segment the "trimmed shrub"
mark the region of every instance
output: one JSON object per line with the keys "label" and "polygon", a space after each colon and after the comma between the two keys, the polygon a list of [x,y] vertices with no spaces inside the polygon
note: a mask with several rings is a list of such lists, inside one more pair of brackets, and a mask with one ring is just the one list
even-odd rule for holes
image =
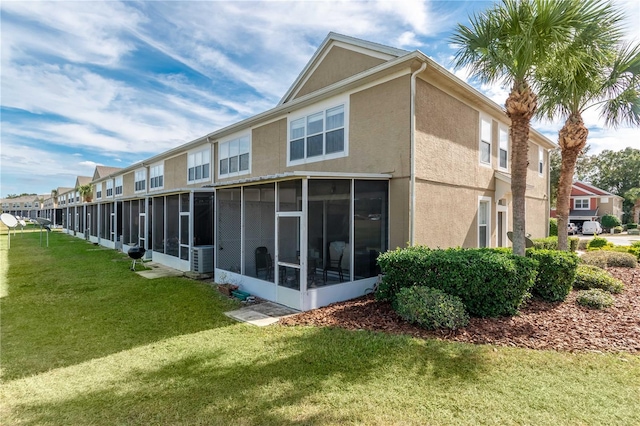
{"label": "trimmed shrub", "polygon": [[596,266],[590,265],[578,265],[576,276],[573,287],[577,289],[598,289],[612,293],[620,293],[624,288],[624,284],[619,280],[613,277],[604,270]]}
{"label": "trimmed shrub", "polygon": [[612,229],[612,231],[615,235],[616,234],[622,233],[623,229],[623,227],[621,226],[617,226]]}
{"label": "trimmed shrub", "polygon": [[558,223],[556,218],[551,218],[549,224],[549,235],[552,236],[557,236],[558,234]]}
{"label": "trimmed shrub", "polygon": [[635,268],[638,262],[634,254],[629,253],[629,248],[622,248],[622,252],[618,252],[616,248],[612,247],[607,247],[603,249],[595,251],[590,251],[584,254],[581,258],[582,262],[585,264],[597,266],[601,268],[612,267],[622,267]]}
{"label": "trimmed shrub", "polygon": [[621,225],[621,224],[620,220],[616,216],[609,214],[605,215],[601,218],[601,224],[603,228],[610,229]]}
{"label": "trimmed shrub", "polygon": [[635,256],[636,257],[638,262],[640,262],[640,246],[637,247],[633,246],[627,248],[627,252]]}
{"label": "trimmed shrub", "polygon": [[615,300],[612,295],[604,291],[597,289],[592,289],[590,290],[584,290],[579,292],[576,301],[579,305],[597,309],[603,309],[611,306],[614,304]]}
{"label": "trimmed shrub", "polygon": [[587,239],[579,239],[578,246],[578,250],[583,251],[585,251],[589,242],[589,240]]}
{"label": "trimmed shrub", "polygon": [[425,247],[412,247],[405,249],[398,249],[381,254],[377,259],[384,276],[376,294],[377,299],[394,301],[397,293],[403,288],[418,285],[436,288],[461,299],[470,315],[481,317],[492,317],[514,315],[523,302],[530,296],[529,289],[533,286],[536,274],[537,262],[533,259],[485,249],[465,249],[459,248],[431,250]]}
{"label": "trimmed shrub", "polygon": [[551,237],[533,239],[534,246],[533,248],[540,250],[557,250],[558,244],[558,240],[557,236],[549,236]]}
{"label": "trimmed shrub", "polygon": [[575,252],[577,251],[580,240],[579,237],[570,237],[568,238],[569,244],[569,248],[571,252]]}
{"label": "trimmed shrub", "polygon": [[526,256],[536,260],[539,265],[537,269],[537,274],[534,285],[531,292],[545,300],[552,301],[563,301],[572,290],[572,286],[576,276],[576,272],[579,260],[577,255],[570,252],[551,250],[542,250],[530,249],[526,251]]}
{"label": "trimmed shrub", "polygon": [[430,329],[444,328],[455,329],[468,325],[469,321],[469,316],[461,299],[434,288],[422,286],[416,286],[408,288],[404,288],[399,291],[394,304],[394,308],[400,317],[411,323],[415,323],[425,328]]}
{"label": "trimmed shrub", "polygon": [[632,229],[636,229],[638,228],[638,224],[636,223],[630,223],[626,224],[626,230]]}
{"label": "trimmed shrub", "polygon": [[591,239],[587,245],[587,249],[592,249],[596,248],[596,249],[604,247],[608,245],[609,243],[607,239],[601,237],[595,236],[592,240]]}

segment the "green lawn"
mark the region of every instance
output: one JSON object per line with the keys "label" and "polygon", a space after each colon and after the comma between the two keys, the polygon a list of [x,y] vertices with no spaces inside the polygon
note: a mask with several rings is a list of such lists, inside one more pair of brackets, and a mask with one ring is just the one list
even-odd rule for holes
{"label": "green lawn", "polygon": [[128,257],[58,233],[50,234],[50,248],[39,248],[39,233],[26,233],[13,237],[8,251],[6,235],[0,237],[0,271],[5,291],[1,300],[1,355],[3,382],[0,392],[0,421],[3,425],[228,424],[251,425],[344,424],[532,424],[621,425],[640,424],[640,357],[627,354],[573,354],[442,342],[374,333],[321,328],[254,327],[231,322],[221,313],[236,306],[206,284],[179,278],[147,280],[130,271]]}

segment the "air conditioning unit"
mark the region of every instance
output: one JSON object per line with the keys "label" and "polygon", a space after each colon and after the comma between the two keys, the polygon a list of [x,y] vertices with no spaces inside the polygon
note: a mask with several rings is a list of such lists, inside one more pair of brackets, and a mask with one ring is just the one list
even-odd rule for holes
{"label": "air conditioning unit", "polygon": [[191,259],[191,271],[199,273],[209,273],[214,271],[214,261],[213,263],[214,245],[207,245],[205,246],[194,246],[192,255]]}

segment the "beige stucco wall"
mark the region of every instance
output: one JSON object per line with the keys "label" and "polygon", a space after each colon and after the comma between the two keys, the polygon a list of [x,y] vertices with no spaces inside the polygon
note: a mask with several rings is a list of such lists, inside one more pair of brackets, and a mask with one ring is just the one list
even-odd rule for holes
{"label": "beige stucco wall", "polygon": [[[446,93],[428,81],[418,79],[416,87],[416,193],[415,242],[433,247],[450,247],[455,246],[478,247],[477,211],[480,196],[491,198],[491,246],[497,245],[497,201],[495,192],[496,172],[509,173],[498,168],[499,142],[498,130],[500,125],[509,125],[506,117],[483,114],[492,120],[492,154],[490,167],[479,162],[479,133],[481,113],[463,100]],[[538,146],[530,142],[529,155],[529,167],[527,179],[527,231],[536,237],[546,237],[548,218],[547,189],[548,185],[548,176],[546,172],[541,176],[537,173],[538,161]],[[512,210],[510,195],[508,195],[507,230],[511,230]],[[444,220],[456,226],[433,226]],[[545,149],[545,166],[548,161],[548,154]]]}
{"label": "beige stucco wall", "polygon": [[409,240],[409,177],[404,178],[399,178],[391,179],[390,184],[389,230],[390,236],[389,245],[389,249],[394,249],[398,247],[402,248],[406,247]]}
{"label": "beige stucco wall", "polygon": [[187,181],[187,152],[168,159],[164,161],[164,185],[163,189],[164,191],[186,187]]}
{"label": "beige stucco wall", "polygon": [[349,97],[349,132],[348,143],[349,155],[345,157],[287,167],[287,117],[253,129],[251,133],[251,173],[235,177],[220,179],[220,181],[257,177],[293,171],[360,173],[389,173],[396,177],[406,177],[409,173],[410,128],[409,111],[409,76],[404,76],[353,94]]}
{"label": "beige stucco wall", "polygon": [[327,54],[323,60],[314,71],[301,88],[296,95],[294,99],[305,95],[366,70],[385,62],[384,60],[359,53],[336,46],[332,46],[331,50]]}
{"label": "beige stucco wall", "polygon": [[123,197],[130,197],[134,195],[134,191],[135,187],[134,182],[135,178],[135,174],[133,171],[123,175]]}

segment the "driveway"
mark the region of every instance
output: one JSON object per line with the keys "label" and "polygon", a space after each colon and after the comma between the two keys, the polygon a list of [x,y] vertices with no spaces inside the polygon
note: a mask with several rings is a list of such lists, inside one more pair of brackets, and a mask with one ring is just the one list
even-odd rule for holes
{"label": "driveway", "polygon": [[[631,246],[632,243],[636,241],[640,241],[640,236],[636,235],[618,234],[600,234],[599,236],[604,238],[616,245],[625,246]],[[577,235],[581,239],[586,239],[590,240],[594,237],[590,235]]]}

